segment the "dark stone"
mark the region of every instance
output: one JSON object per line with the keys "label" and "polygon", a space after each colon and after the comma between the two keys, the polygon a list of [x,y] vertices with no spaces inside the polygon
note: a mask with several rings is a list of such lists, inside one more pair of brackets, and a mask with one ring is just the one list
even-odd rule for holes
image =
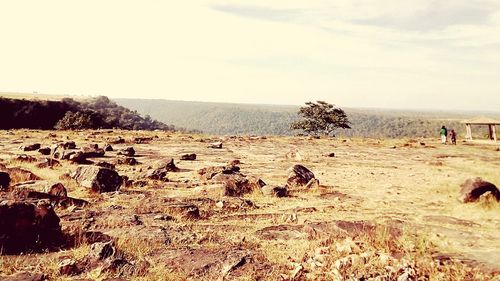
{"label": "dark stone", "polygon": [[49,187],[48,194],[59,197],[67,197],[67,191],[63,184],[61,183],[56,183]]}
{"label": "dark stone", "polygon": [[495,197],[497,201],[500,201],[500,192],[496,186],[490,182],[484,181],[478,177],[474,179],[469,179],[464,182],[461,186],[460,195],[460,199],[463,203],[474,202],[478,200],[484,193],[489,192]]}
{"label": "dark stone", "polygon": [[76,143],[73,141],[69,141],[59,144],[59,146],[65,149],[76,149]]}
{"label": "dark stone", "polygon": [[131,157],[135,155],[135,151],[133,147],[128,147],[123,149],[122,149],[116,154],[121,155],[123,155]]}
{"label": "dark stone", "polygon": [[10,182],[10,175],[6,172],[4,172],[0,171],[0,191],[7,190],[9,186]]}
{"label": "dark stone", "polygon": [[298,164],[293,166],[288,170],[289,174],[287,181],[288,185],[293,186],[303,186],[308,184],[310,180],[314,179],[315,177],[313,173],[308,169],[305,167],[301,165]]}
{"label": "dark stone", "polygon": [[103,161],[101,161],[95,164],[95,165],[100,167],[107,168],[113,170],[115,170],[115,166],[114,164]]}
{"label": "dark stone", "polygon": [[102,157],[106,154],[105,153],[104,149],[100,148],[99,149],[96,143],[95,145],[84,147],[81,150],[86,158],[91,158]]}
{"label": "dark stone", "polygon": [[60,158],[62,160],[68,160],[72,159],[73,156],[71,156],[76,154],[76,152],[74,151],[68,151],[66,150],[62,152],[58,158]]}
{"label": "dark stone", "polygon": [[262,193],[266,196],[283,197],[289,196],[288,195],[288,191],[286,187],[274,186],[265,186],[261,188]]}
{"label": "dark stone", "polygon": [[29,163],[38,161],[36,160],[38,159],[32,156],[29,156],[25,154],[21,154],[23,155],[19,155],[15,160],[21,162],[27,162]]}
{"label": "dark stone", "polygon": [[181,155],[180,160],[191,161],[197,160],[196,159],[197,155],[193,153],[189,154],[185,154]]}
{"label": "dark stone", "polygon": [[27,145],[23,147],[23,151],[33,151],[37,150],[41,148],[41,144],[37,143],[34,144],[28,145]]}
{"label": "dark stone", "polygon": [[130,166],[141,164],[133,157],[127,157],[123,159],[119,159],[119,164],[132,165]]}
{"label": "dark stone", "polygon": [[176,172],[180,170],[175,166],[173,157],[168,160],[162,161],[161,161],[155,165],[154,169],[146,173],[146,177],[152,179],[157,180],[168,181],[168,180],[167,176],[168,172]]}
{"label": "dark stone", "polygon": [[59,218],[50,206],[46,205],[35,205],[30,203],[16,202],[9,205],[0,205],[0,246],[3,254],[17,254],[29,251],[39,251],[56,247],[61,245],[63,241]]}
{"label": "dark stone", "polygon": [[44,147],[39,149],[38,148],[38,152],[42,154],[43,155],[50,155],[51,153],[51,148],[49,147]]}
{"label": "dark stone", "polygon": [[109,169],[101,167],[95,166],[79,166],[76,171],[71,174],[71,177],[77,181],[81,185],[85,187],[90,188],[95,192],[108,192],[117,191],[120,187],[122,183],[122,179],[116,171]]}
{"label": "dark stone", "polygon": [[108,151],[113,151],[113,147],[109,144],[106,144],[104,148],[104,150],[110,152]]}

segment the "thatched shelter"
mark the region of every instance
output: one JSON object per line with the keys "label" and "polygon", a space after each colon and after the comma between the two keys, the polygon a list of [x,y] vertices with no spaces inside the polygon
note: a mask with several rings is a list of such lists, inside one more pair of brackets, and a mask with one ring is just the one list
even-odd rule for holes
{"label": "thatched shelter", "polygon": [[473,126],[471,125],[481,125],[488,126],[489,130],[489,139],[492,140],[497,141],[496,130],[496,125],[500,125],[500,121],[492,119],[493,118],[483,117],[477,117],[479,118],[475,118],[461,122],[464,123],[466,127],[466,140],[473,140],[471,127]]}

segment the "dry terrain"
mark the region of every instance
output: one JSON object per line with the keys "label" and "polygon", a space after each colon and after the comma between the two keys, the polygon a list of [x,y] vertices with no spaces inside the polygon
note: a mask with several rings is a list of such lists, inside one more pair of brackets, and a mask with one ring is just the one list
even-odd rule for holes
{"label": "dry terrain", "polygon": [[[31,254],[7,254],[0,256],[0,279],[23,272],[40,273],[53,280],[341,280],[500,280],[500,205],[490,196],[484,196],[477,202],[464,204],[457,199],[461,185],[466,179],[478,177],[500,186],[500,152],[497,145],[460,143],[456,146],[438,144],[438,140],[424,139],[379,140],[375,139],[315,139],[303,137],[222,137],[159,132],[101,131],[64,132],[66,131],[0,131],[0,161],[6,168],[21,167],[32,172],[43,180],[63,183],[71,197],[88,201],[88,205],[55,206],[55,211],[69,242],[59,248]],[[63,159],[57,167],[41,168],[15,159],[22,154],[42,158],[38,151],[23,152],[19,147],[34,143],[49,146],[70,140],[75,141],[78,148],[94,144],[101,147],[118,139],[123,137],[124,143],[111,144],[114,150],[105,152],[104,157],[89,160],[115,163],[118,174],[131,180],[117,191],[102,193],[92,192],[64,174],[74,172],[79,165]],[[285,186],[291,165],[300,164],[310,169],[320,182],[310,187],[290,187],[286,197],[277,197],[264,194],[257,188],[241,197],[223,196],[224,185],[202,177],[198,172],[202,168],[227,165],[232,160],[239,160],[240,173],[251,178],[259,178],[269,186]],[[66,272],[60,269],[66,264],[77,264],[95,249],[92,239],[84,239],[88,233],[110,236],[114,254],[120,255],[120,264],[113,259],[112,266],[104,262]],[[172,158],[178,170],[167,172],[167,180],[153,180],[145,176],[158,161]],[[137,164],[123,163],[117,152],[126,147],[134,147]],[[180,154],[193,153],[197,155],[194,161],[180,160]],[[11,174],[11,188],[26,179]],[[223,141],[222,149],[208,148],[211,142]],[[8,192],[0,192],[4,201],[11,200]],[[133,139],[137,137],[147,138],[141,144]]]}

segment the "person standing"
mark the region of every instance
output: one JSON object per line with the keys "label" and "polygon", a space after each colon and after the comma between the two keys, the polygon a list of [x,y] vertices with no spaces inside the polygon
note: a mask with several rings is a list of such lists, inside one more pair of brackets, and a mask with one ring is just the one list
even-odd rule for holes
{"label": "person standing", "polygon": [[456,132],[452,129],[450,133],[450,139],[452,144],[455,145],[456,145]]}
{"label": "person standing", "polygon": [[442,144],[446,144],[447,141],[447,137],[448,133],[446,127],[443,125],[440,131],[441,141]]}

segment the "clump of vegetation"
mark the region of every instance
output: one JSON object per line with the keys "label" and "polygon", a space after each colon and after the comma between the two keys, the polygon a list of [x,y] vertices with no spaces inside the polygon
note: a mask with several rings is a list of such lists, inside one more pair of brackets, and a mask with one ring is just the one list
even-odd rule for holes
{"label": "clump of vegetation", "polygon": [[[486,272],[460,261],[438,253],[437,248],[429,237],[423,234],[410,233],[406,231],[399,237],[395,237],[386,226],[378,225],[373,232],[342,240],[333,239],[325,242],[322,251],[321,269],[314,278],[329,280],[363,280],[373,278],[383,280],[492,280],[494,273]],[[313,257],[309,260],[313,262],[319,257]]]}
{"label": "clump of vegetation", "polygon": [[99,128],[103,126],[104,122],[101,117],[101,115],[94,111],[87,110],[85,111],[80,111],[76,112],[70,111],[66,112],[63,118],[59,120],[55,126],[55,129],[62,130],[68,130],[91,129],[95,129]]}
{"label": "clump of vegetation", "polygon": [[346,129],[350,129],[350,123],[346,114],[342,109],[323,101],[317,101],[317,103],[311,102],[305,102],[306,106],[300,108],[298,114],[303,118],[291,124],[291,129],[297,130],[301,130],[310,135],[332,135],[335,130],[339,128]]}
{"label": "clump of vegetation", "polygon": [[76,101],[70,98],[65,98],[60,101],[48,101],[0,98],[0,129],[18,129],[23,128],[48,130],[54,128],[62,130],[87,129],[108,128],[116,128],[132,130],[174,130],[174,127],[158,121],[154,120],[149,116],[142,117],[135,111],[130,110],[111,101],[106,97],[103,96],[83,101]]}

